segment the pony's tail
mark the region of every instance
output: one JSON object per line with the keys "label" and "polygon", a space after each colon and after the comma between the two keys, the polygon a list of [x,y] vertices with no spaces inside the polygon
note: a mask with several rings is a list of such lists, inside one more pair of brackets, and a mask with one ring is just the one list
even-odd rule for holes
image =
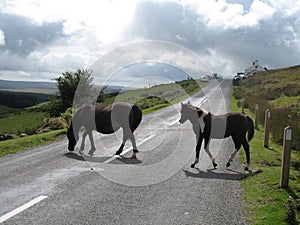
{"label": "pony's tail", "polygon": [[133,133],[134,131],[139,125],[142,119],[142,111],[138,106],[134,104],[132,107],[131,112],[133,113],[134,117],[133,122],[132,120],[132,124],[130,124],[130,127],[132,131]]}
{"label": "pony's tail", "polygon": [[246,116],[246,117],[248,121],[248,141],[250,141],[254,136],[254,123],[252,119],[248,116]]}

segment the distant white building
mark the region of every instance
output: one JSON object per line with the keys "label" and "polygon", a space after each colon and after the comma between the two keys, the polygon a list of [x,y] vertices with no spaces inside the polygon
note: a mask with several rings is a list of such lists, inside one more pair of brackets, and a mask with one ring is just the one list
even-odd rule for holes
{"label": "distant white building", "polygon": [[250,76],[256,73],[257,72],[264,71],[267,69],[258,64],[258,60],[255,60],[249,68],[245,69],[245,76]]}

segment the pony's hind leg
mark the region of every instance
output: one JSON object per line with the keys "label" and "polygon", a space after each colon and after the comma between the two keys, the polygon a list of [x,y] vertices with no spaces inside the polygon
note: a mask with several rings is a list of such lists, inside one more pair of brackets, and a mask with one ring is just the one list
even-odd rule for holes
{"label": "pony's hind leg", "polygon": [[96,149],[94,142],[93,135],[92,136],[92,131],[89,132],[89,137],[91,144],[91,148],[89,152],[87,153],[92,156],[94,153]]}
{"label": "pony's hind leg", "polygon": [[232,161],[233,161],[233,159],[237,153],[238,151],[236,148],[231,154],[226,165],[226,167],[229,167],[230,166]]}
{"label": "pony's hind leg", "polygon": [[247,172],[249,170],[250,162],[250,148],[248,143],[245,137],[242,139],[242,144],[246,154],[246,158],[247,162],[246,167],[244,168]]}
{"label": "pony's hind leg", "polygon": [[214,167],[215,169],[217,166],[217,162],[216,164],[215,159],[212,155],[209,150],[209,147],[210,139],[205,139],[205,146],[204,147],[206,148],[204,148],[206,152],[211,160]]}
{"label": "pony's hind leg", "polygon": [[85,140],[88,133],[89,132],[85,131],[82,136],[82,140],[79,152],[81,154],[83,154],[85,144]]}
{"label": "pony's hind leg", "polygon": [[122,152],[124,148],[125,144],[128,139],[127,134],[126,136],[124,131],[123,133],[123,139],[122,143],[119,148],[115,154],[116,155],[120,155]]}
{"label": "pony's hind leg", "polygon": [[130,140],[131,140],[133,148],[133,153],[131,157],[132,158],[136,158],[136,155],[138,152],[135,139],[134,135],[130,129],[129,130],[129,135],[128,135]]}
{"label": "pony's hind leg", "polygon": [[137,147],[136,144],[135,138],[133,133],[129,127],[123,127],[123,141],[119,149],[116,153],[116,155],[120,155],[122,153],[125,143],[129,138],[132,143],[133,149],[133,153],[131,157],[132,158],[136,158],[136,153],[138,153]]}
{"label": "pony's hind leg", "polygon": [[231,153],[231,156],[230,156],[226,165],[226,167],[229,167],[230,166],[232,161],[233,161],[233,159],[239,150],[241,146],[241,143],[240,138],[236,137],[237,136],[232,136],[232,140],[233,140],[235,146],[235,150]]}

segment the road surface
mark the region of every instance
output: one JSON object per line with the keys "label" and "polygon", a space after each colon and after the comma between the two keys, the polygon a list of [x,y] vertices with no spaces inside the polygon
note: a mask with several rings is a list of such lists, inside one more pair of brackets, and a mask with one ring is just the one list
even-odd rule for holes
{"label": "road surface", "polygon": [[[180,115],[180,103],[151,114],[145,115],[139,128],[135,132],[139,151],[137,159],[128,159],[132,152],[130,142],[126,144],[124,156],[117,158],[112,156],[119,146],[122,132],[118,132],[113,135],[103,135],[94,133],[95,142],[97,147],[94,157],[77,155],[78,149],[73,153],[67,152],[67,139],[61,141],[0,158],[0,223],[5,224],[102,224],[211,224],[246,224],[245,219],[240,180],[243,175],[243,166],[236,157],[229,170],[224,167],[233,148],[233,144],[230,138],[222,140],[212,140],[210,147],[212,153],[216,158],[219,167],[214,170],[208,157],[202,148],[200,156],[200,161],[196,168],[189,168],[195,157],[194,152],[196,141],[189,122],[182,125],[178,122]],[[202,90],[190,98],[191,103],[217,114],[225,113],[230,110],[230,81],[224,81],[220,83],[211,82]],[[87,138],[85,153],[89,151],[89,142]]]}

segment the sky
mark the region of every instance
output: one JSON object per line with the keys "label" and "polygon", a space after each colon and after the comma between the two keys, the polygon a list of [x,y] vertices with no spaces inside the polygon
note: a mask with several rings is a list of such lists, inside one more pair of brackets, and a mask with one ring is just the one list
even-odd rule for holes
{"label": "sky", "polygon": [[[107,64],[114,63],[120,67],[103,76],[109,77],[117,71],[128,70],[129,65],[134,65],[146,59],[151,61],[143,64],[145,68],[156,65],[169,65],[182,69],[180,65],[171,60],[166,60],[166,53],[162,59],[159,54],[151,54],[150,50],[161,52],[179,55],[183,52],[189,52],[189,58],[196,57],[211,72],[217,73],[225,77],[231,77],[249,67],[254,60],[258,60],[259,64],[269,69],[273,69],[292,66],[300,64],[300,1],[292,0],[207,0],[203,1],[195,0],[166,1],[160,0],[87,0],[83,1],[55,0],[0,0],[0,79],[34,81],[49,81],[66,71],[74,71],[79,68],[94,68],[95,64],[105,58]],[[113,53],[131,55],[123,64],[107,61],[117,59],[105,56]],[[140,51],[137,43],[159,43],[146,46],[147,51]],[[134,81],[136,72],[126,74],[128,80]],[[193,67],[191,63],[186,63],[183,67]],[[166,47],[161,48],[160,43],[165,43]],[[169,67],[162,71],[172,71]],[[150,63],[157,61],[164,64]],[[173,47],[179,51],[169,50]],[[188,59],[183,57],[179,61]],[[171,73],[165,76],[172,76]]]}

